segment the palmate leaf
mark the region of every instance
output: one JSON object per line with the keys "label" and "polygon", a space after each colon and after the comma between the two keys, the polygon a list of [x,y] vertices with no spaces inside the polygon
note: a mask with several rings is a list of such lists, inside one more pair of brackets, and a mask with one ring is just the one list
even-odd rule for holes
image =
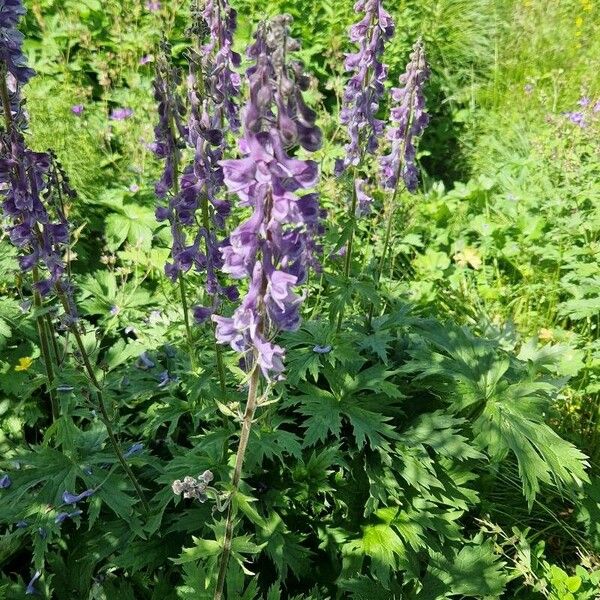
{"label": "palmate leaf", "polygon": [[[462,544],[459,550],[453,549],[447,556],[437,553],[432,553],[432,560],[429,566],[429,572],[447,585],[450,595],[482,597],[490,597],[495,598],[500,596],[509,578],[504,570],[505,564],[494,551],[494,543],[490,540],[486,540],[480,535],[467,544]],[[424,594],[416,596],[419,600],[431,597],[424,588]]]}
{"label": "palmate leaf", "polygon": [[483,448],[487,448],[493,457],[500,458],[509,450],[514,454],[522,481],[524,493],[531,507],[536,494],[540,491],[540,482],[558,486],[578,486],[589,480],[585,470],[588,465],[587,457],[574,446],[563,439],[538,418],[532,418],[531,413],[526,412],[517,404],[509,402],[489,402],[480,417],[475,421],[473,428],[477,435],[476,439]]}
{"label": "palmate leaf", "polygon": [[388,422],[391,418],[361,407],[358,399],[348,396],[339,400],[331,393],[310,384],[298,386],[307,394],[299,398],[294,398],[291,402],[298,405],[297,411],[306,418],[304,423],[305,433],[303,447],[313,446],[319,442],[325,442],[330,435],[339,439],[341,435],[341,427],[344,420],[348,421],[352,427],[354,436],[357,446],[362,447],[368,442],[371,447],[383,449],[390,448],[387,440],[398,437],[393,428]]}
{"label": "palmate leaf", "polygon": [[536,376],[535,372],[527,371],[523,365],[497,350],[490,341],[477,339],[469,330],[427,324],[423,329],[425,337],[436,347],[420,344],[411,353],[415,359],[406,366],[407,371],[417,372],[434,384],[448,402],[452,411],[472,415],[472,425],[476,443],[496,460],[502,460],[511,452],[517,461],[525,496],[531,506],[542,482],[560,487],[578,486],[587,479],[585,471],[587,464],[586,457],[571,444],[563,440],[542,420],[555,388],[554,384]]}

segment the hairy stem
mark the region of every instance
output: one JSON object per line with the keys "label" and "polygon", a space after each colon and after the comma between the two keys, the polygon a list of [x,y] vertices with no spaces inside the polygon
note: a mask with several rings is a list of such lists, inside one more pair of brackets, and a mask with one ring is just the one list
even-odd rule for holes
{"label": "hairy stem", "polygon": [[220,562],[216,588],[214,596],[214,600],[222,600],[228,564],[230,556],[234,529],[235,508],[233,498],[238,490],[242,475],[242,470],[252,425],[258,401],[258,389],[260,377],[260,372],[257,365],[255,365],[249,384],[248,397],[245,412],[243,418],[232,481],[232,497],[228,507],[223,546]]}

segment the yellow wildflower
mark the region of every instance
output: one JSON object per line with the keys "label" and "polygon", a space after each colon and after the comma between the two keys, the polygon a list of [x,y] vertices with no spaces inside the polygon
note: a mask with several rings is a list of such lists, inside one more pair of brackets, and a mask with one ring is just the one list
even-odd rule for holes
{"label": "yellow wildflower", "polygon": [[16,371],[27,371],[31,366],[33,362],[33,358],[29,357],[23,357],[19,358],[19,364],[14,367],[15,372]]}

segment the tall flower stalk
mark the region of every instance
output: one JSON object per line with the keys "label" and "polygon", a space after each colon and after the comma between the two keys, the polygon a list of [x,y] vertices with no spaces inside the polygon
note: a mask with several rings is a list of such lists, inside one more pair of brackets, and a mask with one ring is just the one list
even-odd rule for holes
{"label": "tall flower stalk", "polygon": [[[154,147],[158,156],[165,159],[165,173],[171,185],[157,191],[158,197],[165,197],[171,190],[168,206],[157,209],[157,219],[169,221],[173,239],[171,255],[172,261],[165,266],[166,275],[179,282],[190,350],[193,359],[193,350],[183,275],[192,268],[206,275],[204,302],[191,308],[197,324],[206,321],[218,308],[222,297],[234,301],[238,296],[235,286],[222,286],[217,275],[222,263],[219,234],[230,211],[230,204],[219,197],[224,182],[220,164],[226,144],[226,127],[237,132],[239,125],[237,97],[239,93],[240,79],[235,69],[240,63],[240,56],[232,50],[233,36],[236,26],[236,13],[225,0],[209,0],[201,10],[197,5],[193,8],[194,25],[191,30],[197,45],[189,50],[189,73],[186,80],[189,113],[186,125],[181,127],[177,121],[182,103],[176,92],[177,80],[169,87],[161,87],[160,83],[166,79],[158,73],[155,86],[160,118]],[[183,170],[180,181],[178,172],[171,178],[168,165],[180,163],[180,149],[183,145],[193,149],[193,158]],[[221,349],[217,348],[217,367],[221,389],[225,392],[225,376]],[[169,66],[163,67],[172,80],[176,80],[175,70]]]}
{"label": "tall flower stalk", "polygon": [[414,194],[418,185],[418,170],[415,162],[416,154],[416,141],[423,133],[429,121],[429,116],[425,108],[424,87],[430,73],[427,65],[423,43],[419,38],[413,47],[405,73],[400,76],[401,87],[392,88],[392,99],[394,103],[390,113],[390,123],[385,134],[391,145],[390,152],[380,158],[382,187],[393,192],[386,208],[387,225],[383,249],[377,274],[377,281],[381,279],[389,246],[393,218],[397,205],[397,196],[402,187]]}
{"label": "tall flower stalk", "polygon": [[[376,274],[376,283],[380,282],[385,266],[390,244],[395,212],[398,206],[397,197],[403,188],[413,194],[418,188],[418,171],[415,160],[417,139],[422,135],[429,121],[425,106],[424,88],[430,74],[427,64],[423,42],[420,38],[415,42],[405,71],[400,77],[400,87],[392,88],[392,99],[394,103],[390,112],[390,121],[386,133],[386,137],[390,143],[390,151],[379,160],[382,187],[392,193],[384,209],[384,218],[387,222],[382,252]],[[368,318],[369,325],[373,315],[373,305],[371,305]]]}
{"label": "tall flower stalk", "polygon": [[[361,20],[350,28],[349,35],[352,42],[358,44],[358,51],[347,55],[345,63],[346,70],[353,73],[344,91],[342,108],[340,114],[341,123],[347,127],[349,141],[345,148],[345,157],[336,161],[335,172],[338,177],[351,166],[354,181],[358,180],[358,168],[366,154],[373,154],[377,151],[379,140],[385,130],[385,123],[376,116],[384,90],[384,84],[387,77],[387,67],[381,60],[386,43],[394,35],[394,24],[390,15],[383,7],[382,0],[359,0],[354,4],[355,11],[365,13]],[[356,219],[359,206],[359,196],[360,186],[352,185],[352,197],[349,209],[349,228],[344,267],[344,276],[348,279],[351,269]],[[343,308],[338,315],[338,331],[340,330],[343,317]]]}
{"label": "tall flower stalk", "polygon": [[59,298],[64,310],[63,321],[74,336],[86,372],[96,392],[96,402],[107,430],[110,442],[117,457],[136,490],[146,512],[149,508],[140,485],[126,462],[115,435],[103,400],[101,383],[97,379],[79,330],[76,310],[73,301],[70,283],[66,277],[66,268],[62,257],[69,245],[69,226],[64,209],[63,200],[65,195],[73,195],[52,152],[32,152],[25,144],[24,130],[27,124],[20,96],[20,86],[28,81],[35,73],[27,67],[21,51],[22,35],[16,28],[19,18],[26,12],[18,0],[9,0],[0,3],[0,96],[5,127],[0,133],[0,192],[3,214],[7,221],[10,241],[21,251],[19,262],[22,272],[32,272],[34,304],[37,312],[36,318],[42,354],[45,365],[54,419],[58,418],[58,408],[52,389],[55,380],[51,349],[54,332],[40,312],[44,298],[53,293]]}
{"label": "tall flower stalk", "polygon": [[293,290],[306,280],[308,267],[313,260],[314,238],[319,231],[320,212],[316,193],[297,193],[311,189],[318,181],[318,167],[315,161],[291,158],[287,149],[298,146],[311,150],[319,148],[321,135],[314,123],[314,113],[303,103],[301,91],[307,82],[300,64],[288,60],[288,52],[298,44],[288,36],[291,17],[285,15],[260,25],[247,55],[255,62],[247,71],[250,93],[243,115],[244,135],[240,142],[241,158],[221,161],[226,187],[238,197],[240,206],[250,208],[253,213],[230,234],[230,244],[221,249],[224,261],[223,270],[234,278],[249,280],[248,292],[231,317],[214,316],[217,340],[230,346],[242,355],[242,364],[249,374],[248,396],[243,417],[232,482],[232,497],[228,508],[223,547],[214,599],[222,598],[233,533],[234,507],[233,498],[240,484],[246,450],[255,413],[260,401],[261,380],[268,386],[284,376],[284,349],[272,340],[278,330],[295,330],[300,324],[299,308],[303,299]]}

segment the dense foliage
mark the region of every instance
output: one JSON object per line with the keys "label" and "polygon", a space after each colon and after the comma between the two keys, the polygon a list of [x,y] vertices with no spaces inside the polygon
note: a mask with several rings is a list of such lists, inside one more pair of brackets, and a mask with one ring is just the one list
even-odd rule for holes
{"label": "dense foliage", "polygon": [[446,598],[594,600],[600,593],[600,7],[590,0],[422,0],[338,2],[331,0],[170,0],[27,0],[0,0],[0,75],[3,107],[0,170],[0,598],[104,599],[441,600]]}

